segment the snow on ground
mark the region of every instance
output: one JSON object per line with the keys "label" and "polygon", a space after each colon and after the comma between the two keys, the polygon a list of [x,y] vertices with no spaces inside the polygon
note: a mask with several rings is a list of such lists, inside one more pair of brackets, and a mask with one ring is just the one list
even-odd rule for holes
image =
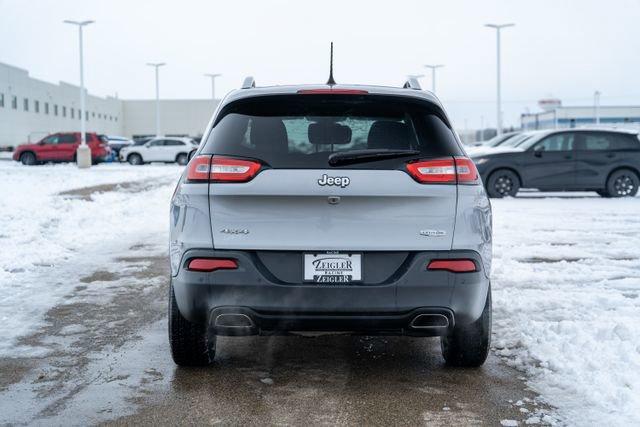
{"label": "snow on ground", "polygon": [[492,201],[494,220],[494,264],[492,285],[494,294],[494,348],[511,365],[529,374],[529,385],[547,401],[558,408],[559,418],[569,425],[638,425],[640,420],[640,199],[603,199],[592,193],[580,193],[586,197],[577,197],[570,193],[557,193],[558,197],[543,197],[538,193],[529,193],[531,197]]}
{"label": "snow on ground", "polygon": [[[0,292],[0,356],[17,356],[37,353],[39,349],[15,347],[15,339],[35,330],[43,321],[43,315],[78,284],[79,279],[99,269],[107,270],[117,257],[130,254],[132,245],[144,243],[145,256],[166,252],[169,200],[181,171],[179,167],[172,165],[153,165],[138,167],[115,164],[102,164],[83,171],[71,164],[26,167],[14,162],[0,162]],[[60,195],[61,192],[90,186],[98,186],[93,193]],[[109,184],[123,183],[123,191],[114,191]]]}
{"label": "snow on ground", "polygon": [[[603,199],[591,193],[559,194],[523,193],[522,197],[493,201],[494,217],[494,350],[509,364],[528,373],[528,384],[549,403],[557,407],[560,419],[570,425],[638,425],[640,419],[640,199]],[[16,346],[16,339],[33,331],[43,322],[43,315],[73,289],[81,278],[97,270],[118,269],[117,257],[142,251],[148,256],[166,253],[168,201],[181,170],[178,166],[138,166],[108,164],[80,171],[73,165],[24,167],[13,162],[0,162],[0,356],[38,355],[39,349]],[[120,192],[109,186],[98,187],[93,193],[59,194],[72,189],[134,181],[136,185],[123,185]],[[528,421],[538,422],[533,415]]]}

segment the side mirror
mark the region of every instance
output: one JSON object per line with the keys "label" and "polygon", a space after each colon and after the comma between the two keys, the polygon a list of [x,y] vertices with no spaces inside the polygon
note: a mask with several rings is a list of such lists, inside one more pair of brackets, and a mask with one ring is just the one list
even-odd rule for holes
{"label": "side mirror", "polygon": [[534,151],[534,155],[537,157],[542,157],[542,153],[545,151],[545,147],[543,146],[538,146],[536,147],[535,147],[533,151]]}
{"label": "side mirror", "polygon": [[191,151],[190,151],[188,155],[188,161],[189,161],[193,158],[196,153],[197,150],[195,149]]}

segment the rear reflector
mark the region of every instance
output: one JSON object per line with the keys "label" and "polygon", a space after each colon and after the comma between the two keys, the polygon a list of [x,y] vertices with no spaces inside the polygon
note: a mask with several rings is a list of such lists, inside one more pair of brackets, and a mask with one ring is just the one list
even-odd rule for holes
{"label": "rear reflector", "polygon": [[474,272],[478,270],[474,261],[469,259],[439,259],[430,261],[427,267],[427,270],[444,270],[457,273],[466,272]]}
{"label": "rear reflector", "polygon": [[450,158],[429,160],[408,163],[406,166],[409,173],[415,180],[421,183],[451,183],[472,184],[478,182],[478,174],[473,161],[465,157]]}
{"label": "rear reflector", "polygon": [[205,258],[195,258],[190,260],[188,264],[187,269],[192,271],[209,272],[224,269],[237,269],[238,267],[237,261],[233,259]]}
{"label": "rear reflector", "polygon": [[339,94],[346,95],[357,95],[368,94],[369,92],[365,90],[351,89],[331,89],[328,88],[324,89],[305,89],[296,91],[299,94],[332,94],[341,95]]}
{"label": "rear reflector", "polygon": [[207,155],[202,155],[193,158],[189,164],[188,168],[187,179],[191,182],[246,182],[250,180],[260,171],[261,163],[254,161]]}

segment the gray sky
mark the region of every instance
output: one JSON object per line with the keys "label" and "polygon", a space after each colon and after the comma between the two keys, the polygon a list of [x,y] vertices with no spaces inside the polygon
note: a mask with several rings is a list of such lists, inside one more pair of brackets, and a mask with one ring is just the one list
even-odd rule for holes
{"label": "gray sky", "polygon": [[537,110],[536,100],[553,95],[563,100],[564,105],[591,105],[595,89],[602,91],[602,104],[621,105],[640,104],[640,1],[622,0],[596,1],[404,1],[400,0],[372,1],[267,1],[192,1],[0,0],[0,61],[29,70],[31,76],[49,81],[78,82],[77,29],[61,22],[65,19],[93,19],[97,22],[85,30],[85,81],[90,93],[102,95],[118,93],[121,98],[152,98],[154,94],[153,70],[145,62],[165,61],[168,65],[161,70],[161,96],[169,98],[205,98],[210,96],[210,82],[202,73],[219,72],[217,95],[238,87],[244,75],[255,75],[258,85],[326,82],[329,41],[335,41],[335,76],[338,83],[361,83],[400,85],[407,74],[424,72],[423,87],[431,88],[430,73],[421,66],[426,63],[447,64],[437,75],[437,91],[458,128],[479,126],[483,115],[485,124],[495,125],[495,31],[482,26],[487,22],[513,22],[517,25],[502,32],[503,96],[506,125],[518,125],[520,112]]}

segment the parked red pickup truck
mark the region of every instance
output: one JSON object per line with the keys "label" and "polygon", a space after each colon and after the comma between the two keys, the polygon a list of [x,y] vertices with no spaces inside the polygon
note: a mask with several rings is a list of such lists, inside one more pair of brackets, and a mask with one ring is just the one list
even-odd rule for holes
{"label": "parked red pickup truck", "polygon": [[[80,132],[62,132],[49,135],[36,143],[19,145],[14,151],[13,156],[13,160],[18,161],[25,165],[35,165],[44,162],[74,162],[77,148],[80,144]],[[103,161],[110,156],[111,151],[107,143],[102,140],[96,133],[86,133],[86,141],[91,151],[92,163],[96,164]]]}

